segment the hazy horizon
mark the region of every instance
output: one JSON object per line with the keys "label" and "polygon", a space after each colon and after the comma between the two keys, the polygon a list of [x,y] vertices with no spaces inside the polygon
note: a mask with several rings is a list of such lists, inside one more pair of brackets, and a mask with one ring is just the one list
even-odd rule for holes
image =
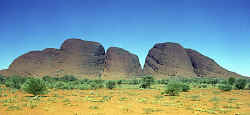
{"label": "hazy horizon", "polygon": [[250,53],[248,53],[250,49],[250,6],[249,8],[250,1],[244,0],[195,0],[192,2],[185,0],[166,1],[158,0],[129,0],[125,1],[119,0],[105,0],[101,1],[93,0],[77,0],[73,1],[49,0],[27,0],[23,1],[15,0],[1,0],[0,3],[0,40],[1,38],[0,46],[1,52],[0,69],[5,69],[19,56],[30,51],[37,50],[42,50],[46,48],[59,48],[63,41],[69,38],[80,38],[84,40],[99,42],[104,46],[106,51],[111,46],[123,48],[135,54],[139,57],[141,65],[143,66],[147,53],[154,44],[164,42],[173,42],[181,44],[183,47],[193,49],[215,60],[218,64],[227,69],[245,76],[250,76],[249,66],[250,64]]}

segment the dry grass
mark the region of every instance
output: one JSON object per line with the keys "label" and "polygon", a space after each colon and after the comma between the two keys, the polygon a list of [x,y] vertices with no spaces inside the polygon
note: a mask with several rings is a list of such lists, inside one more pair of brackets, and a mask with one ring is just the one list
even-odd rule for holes
{"label": "dry grass", "polygon": [[138,115],[142,114],[163,115],[210,115],[214,114],[221,115],[233,115],[237,114],[244,115],[249,115],[250,111],[250,104],[249,91],[243,90],[234,90],[230,92],[222,92],[216,89],[195,89],[188,92],[181,93],[179,96],[170,97],[161,95],[162,90],[150,89],[146,90],[132,89],[120,89],[109,90],[105,89],[91,90],[60,90],[52,91],[47,95],[35,99],[28,94],[22,92],[18,90],[14,91],[10,89],[2,90],[1,94],[3,94],[0,98],[0,111],[1,115]]}

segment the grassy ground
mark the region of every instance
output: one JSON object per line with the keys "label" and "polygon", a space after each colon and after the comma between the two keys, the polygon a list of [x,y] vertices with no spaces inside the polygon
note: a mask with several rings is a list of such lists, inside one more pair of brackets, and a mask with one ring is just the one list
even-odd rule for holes
{"label": "grassy ground", "polygon": [[161,95],[162,90],[161,85],[153,86],[154,89],[146,89],[140,90],[131,85],[124,85],[112,90],[105,89],[89,90],[51,90],[49,94],[41,97],[33,97],[30,95],[19,90],[10,89],[2,86],[0,101],[0,111],[1,115],[138,115],[142,114],[163,115],[210,115],[214,114],[221,115],[250,115],[250,90],[235,90],[228,92],[223,92],[214,88],[193,89],[188,92],[184,92],[177,96],[167,96]]}

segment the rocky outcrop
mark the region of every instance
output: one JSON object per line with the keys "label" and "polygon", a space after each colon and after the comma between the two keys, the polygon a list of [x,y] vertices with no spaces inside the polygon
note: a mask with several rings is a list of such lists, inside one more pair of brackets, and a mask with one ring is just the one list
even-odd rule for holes
{"label": "rocky outcrop", "polygon": [[127,51],[121,48],[113,47],[112,47],[107,50],[105,58],[105,64],[103,76],[103,79],[126,79],[130,78],[135,77],[142,74],[142,72],[141,65],[140,65],[138,56]]}
{"label": "rocky outcrop", "polygon": [[100,44],[96,42],[86,41],[78,39],[67,39],[62,45],[60,49],[49,48],[42,51],[32,51],[21,56],[14,60],[14,61],[10,66],[8,70],[5,70],[5,74],[6,73],[10,75],[11,73],[16,74],[16,73],[23,76],[35,76],[40,77],[48,75],[50,76],[54,76],[73,75],[78,77],[82,77],[93,78],[100,77],[103,71],[104,66],[105,52],[104,47]]}
{"label": "rocky outcrop", "polygon": [[161,43],[154,45],[155,46],[151,49],[150,50],[146,58],[145,64],[144,66],[143,73],[147,75],[149,74],[154,76],[158,78],[164,78],[168,76],[178,76],[191,77],[195,77],[196,75],[194,72],[194,70],[191,61],[184,48],[180,45],[176,43],[172,43],[166,42],[168,43]]}
{"label": "rocky outcrop", "polygon": [[155,44],[153,48],[149,52],[146,58],[145,63],[143,70],[142,70],[137,56],[123,49],[115,47],[108,48],[106,55],[104,48],[100,43],[88,41],[77,39],[69,39],[65,40],[60,49],[50,48],[45,49],[41,51],[32,51],[25,54],[15,59],[8,69],[0,71],[0,74],[5,76],[18,75],[23,76],[42,77],[48,75],[54,77],[60,77],[66,75],[73,75],[79,78],[85,78],[94,79],[102,77],[104,79],[125,79],[143,75],[153,75],[156,79],[163,78],[170,76],[195,77],[243,77],[236,73],[227,70],[223,68],[219,65],[213,60],[203,55],[198,52],[191,49],[185,49],[180,45],[176,43],[169,43],[171,42]]}
{"label": "rocky outcrop", "polygon": [[208,57],[203,55],[196,51],[191,49],[186,49],[186,51],[188,55],[189,56],[193,66],[194,70],[194,72],[198,75],[196,76],[203,77],[234,77],[242,77],[242,76],[233,72],[231,72],[223,68],[219,65],[212,59]]}

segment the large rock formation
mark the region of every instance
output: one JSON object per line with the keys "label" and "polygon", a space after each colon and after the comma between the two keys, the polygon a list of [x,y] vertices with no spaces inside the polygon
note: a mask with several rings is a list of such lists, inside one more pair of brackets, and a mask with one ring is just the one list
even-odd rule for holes
{"label": "large rock formation", "polygon": [[[73,75],[79,78],[87,78],[94,79],[102,77],[104,79],[124,79],[134,77],[142,74],[141,66],[139,60],[137,56],[125,50],[120,48],[112,47],[108,49],[106,54],[103,46],[96,42],[86,41],[78,39],[67,39],[62,45],[60,49],[48,48],[41,51],[32,51],[21,56],[14,60],[8,69],[0,71],[0,75],[1,74],[5,76],[18,75],[25,76],[42,77],[48,75],[53,77],[58,77],[66,75]],[[202,77],[240,77],[240,75],[229,71],[221,67],[213,60],[203,55],[196,51],[189,49],[185,49],[180,45],[176,43],[171,43],[160,43],[155,45],[149,52],[146,59],[143,71],[143,75],[152,75],[158,78],[165,78],[168,76],[174,76],[193,77],[197,76]]]}
{"label": "large rock formation", "polygon": [[107,50],[105,60],[105,66],[103,75],[103,79],[125,79],[137,76],[142,74],[142,71],[141,66],[139,62],[139,58],[135,55],[121,48],[113,47],[112,47]]}
{"label": "large rock formation", "polygon": [[201,77],[242,77],[242,76],[236,73],[228,71],[220,66],[213,60],[203,55],[198,52],[191,49],[185,49],[180,45],[176,43],[171,43],[167,42],[169,43],[160,43],[155,45],[149,52],[146,58],[145,64],[143,70],[144,74],[147,75],[152,75],[156,77],[157,78],[165,78],[169,76],[194,77],[196,76]]}
{"label": "large rock formation", "polygon": [[149,52],[146,58],[145,64],[143,70],[144,74],[149,74],[157,77],[158,78],[163,78],[169,76],[178,76],[191,77],[195,77],[196,75],[194,72],[192,64],[184,48],[180,45],[176,43],[172,43],[166,42],[168,43],[161,43],[154,45],[154,46]]}
{"label": "large rock formation", "polygon": [[215,62],[215,61],[208,57],[203,55],[196,51],[191,49],[186,49],[186,51],[188,55],[189,56],[193,66],[194,70],[194,72],[198,75],[196,76],[205,77],[241,77],[240,75],[233,72],[231,72],[223,68]]}
{"label": "large rock formation", "polygon": [[0,73],[5,74],[8,76],[11,75],[16,74],[24,76],[35,76],[40,77],[48,75],[51,76],[62,76],[67,74],[70,75],[74,75],[78,77],[84,77],[93,78],[100,77],[103,71],[104,66],[105,52],[104,47],[100,44],[96,42],[84,41],[85,40],[75,39],[67,39],[62,45],[60,49],[49,48],[42,51],[32,51],[19,57],[16,59],[14,61],[10,66],[8,70],[5,70]]}

